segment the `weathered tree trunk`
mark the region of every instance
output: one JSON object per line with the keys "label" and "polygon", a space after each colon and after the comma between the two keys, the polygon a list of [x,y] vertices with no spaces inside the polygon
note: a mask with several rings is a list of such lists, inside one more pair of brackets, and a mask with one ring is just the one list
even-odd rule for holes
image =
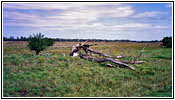
{"label": "weathered tree trunk", "polygon": [[131,66],[130,66],[127,64],[123,63],[119,61],[108,58],[96,58],[89,56],[80,55],[80,58],[86,59],[92,61],[96,61],[100,63],[105,62],[111,62],[117,64],[121,66],[131,68],[129,69],[135,70],[135,68]]}
{"label": "weathered tree trunk", "polygon": [[[135,68],[127,64],[138,64],[145,63],[145,61],[136,61],[141,55],[144,49],[143,47],[143,49],[140,53],[132,62],[126,61],[118,61],[119,58],[123,58],[125,57],[124,55],[120,56],[112,57],[106,54],[95,50],[89,47],[94,45],[89,45],[85,44],[87,41],[81,44],[82,43],[80,43],[75,46],[74,45],[70,53],[70,56],[78,56],[83,59],[86,59],[90,61],[95,61],[99,63],[106,62],[110,62],[116,64],[118,64],[120,66],[129,68],[133,70],[135,70]],[[87,55],[89,53],[92,54],[90,53],[101,55],[99,56],[108,57],[106,58],[97,58],[90,56],[80,54],[79,52],[81,49],[85,51]],[[106,65],[109,67],[115,67],[114,65],[108,64]]]}
{"label": "weathered tree trunk", "polygon": [[88,51],[92,53],[97,54],[101,56],[108,57],[110,58],[111,56],[108,55],[98,51],[94,50],[90,48],[86,48],[86,51]]}
{"label": "weathered tree trunk", "polygon": [[36,51],[36,55],[39,55],[39,52],[41,51],[37,50]]}

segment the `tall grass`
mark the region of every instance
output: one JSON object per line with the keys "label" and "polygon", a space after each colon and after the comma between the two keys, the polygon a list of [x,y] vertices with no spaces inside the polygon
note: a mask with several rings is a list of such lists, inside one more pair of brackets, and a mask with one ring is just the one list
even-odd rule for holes
{"label": "tall grass", "polygon": [[[145,44],[135,44],[130,43],[129,45],[120,45],[112,42],[110,46],[109,43],[102,43],[97,46],[93,49],[101,50],[113,56],[123,54],[129,57],[121,60],[132,60],[143,49],[141,48],[146,47],[143,54],[140,58],[140,60],[144,60],[147,62],[144,64],[136,64],[131,66],[136,67],[136,72],[126,68],[118,67],[114,68],[110,68],[103,66],[106,64],[100,64],[93,61],[92,62],[82,59],[75,57],[69,57],[68,55],[71,48],[59,48],[54,45],[54,46],[44,51],[42,51],[40,55],[35,55],[35,53],[28,50],[26,43],[22,44],[11,43],[11,44],[4,43],[3,52],[3,96],[6,97],[172,97],[172,56],[171,49],[165,48],[160,47],[159,44],[148,44],[145,46]],[[68,43],[65,44],[68,45]]]}

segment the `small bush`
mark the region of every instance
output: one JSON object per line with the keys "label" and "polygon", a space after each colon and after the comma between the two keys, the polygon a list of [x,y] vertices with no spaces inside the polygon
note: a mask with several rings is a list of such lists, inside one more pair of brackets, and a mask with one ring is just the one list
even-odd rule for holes
{"label": "small bush", "polygon": [[53,39],[49,38],[44,38],[44,40],[47,46],[53,46],[54,43]]}
{"label": "small bush", "polygon": [[173,47],[172,46],[172,37],[164,37],[162,41],[164,47],[165,46],[169,48]]}
{"label": "small bush", "polygon": [[34,50],[36,53],[37,56],[41,50],[42,51],[50,46],[52,46],[54,42],[53,39],[48,38],[44,38],[44,37],[45,36],[40,33],[37,34],[32,36],[30,36],[28,46],[30,49],[30,50]]}

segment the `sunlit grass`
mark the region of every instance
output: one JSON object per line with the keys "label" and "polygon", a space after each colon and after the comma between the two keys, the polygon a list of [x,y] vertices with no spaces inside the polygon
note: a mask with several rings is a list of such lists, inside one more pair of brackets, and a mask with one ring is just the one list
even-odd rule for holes
{"label": "sunlit grass", "polygon": [[[16,97],[20,96],[35,97],[96,97],[141,97],[150,97],[171,97],[172,81],[172,54],[170,48],[162,48],[159,43],[146,43],[148,44],[140,43],[117,43],[113,42],[111,43],[97,42],[98,46],[92,47],[97,50],[101,50],[106,53],[113,56],[124,54],[129,58],[121,59],[122,60],[131,60],[138,55],[141,50],[145,47],[143,54],[138,60],[144,60],[147,62],[144,64],[136,64],[132,66],[136,68],[136,72],[129,69],[120,67],[113,68],[109,68],[104,66],[106,64],[100,64],[95,62],[91,62],[86,60],[75,57],[68,57],[71,48],[68,48],[72,45],[76,44],[78,42],[71,42],[73,43],[66,42],[62,43],[58,42],[51,47],[46,50],[41,52],[40,55],[35,55],[35,52],[30,51],[27,47],[27,43],[4,43],[3,52],[3,96],[8,97]],[[68,47],[59,48],[64,45]]]}

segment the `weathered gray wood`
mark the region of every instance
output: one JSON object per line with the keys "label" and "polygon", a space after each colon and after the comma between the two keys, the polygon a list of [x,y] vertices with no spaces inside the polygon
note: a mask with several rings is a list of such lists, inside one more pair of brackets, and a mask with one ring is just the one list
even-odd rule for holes
{"label": "weathered gray wood", "polygon": [[80,58],[86,59],[90,61],[96,61],[100,63],[105,62],[111,62],[117,64],[121,66],[131,68],[129,69],[135,70],[135,68],[127,64],[123,63],[119,61],[108,58],[97,58],[90,56],[80,55],[79,54]]}
{"label": "weathered gray wood", "polygon": [[[88,41],[85,41],[85,42],[81,44],[82,43],[77,44],[77,45],[72,47],[72,49],[70,53],[70,56],[78,56],[83,59],[86,59],[90,61],[95,61],[99,63],[106,62],[111,62],[115,64],[118,64],[120,66],[129,68],[133,70],[135,70],[135,68],[127,64],[138,64],[145,63],[145,61],[137,61],[138,58],[142,55],[144,48],[143,49],[137,57],[132,61],[131,62],[127,61],[118,61],[119,58],[123,58],[125,57],[124,55],[112,57],[102,52],[100,52],[89,47],[91,46],[95,46],[93,45],[84,44]],[[99,56],[108,57],[106,58],[96,58],[91,56],[91,54],[91,53],[101,55]],[[86,53],[86,54],[90,53],[90,55],[86,56],[88,55],[84,55],[80,54],[80,52],[79,52],[81,49],[85,51]],[[115,66],[111,64],[107,64],[108,67],[115,67]]]}
{"label": "weathered gray wood", "polygon": [[125,61],[121,61],[122,63],[131,64],[141,64],[147,62],[145,61],[131,61],[133,62]]}
{"label": "weathered gray wood", "polygon": [[111,58],[112,57],[104,53],[94,50],[91,48],[86,48],[86,51],[88,51],[92,53],[97,54],[101,56],[107,57]]}
{"label": "weathered gray wood", "polygon": [[105,65],[108,67],[115,67],[117,66],[110,64]]}

